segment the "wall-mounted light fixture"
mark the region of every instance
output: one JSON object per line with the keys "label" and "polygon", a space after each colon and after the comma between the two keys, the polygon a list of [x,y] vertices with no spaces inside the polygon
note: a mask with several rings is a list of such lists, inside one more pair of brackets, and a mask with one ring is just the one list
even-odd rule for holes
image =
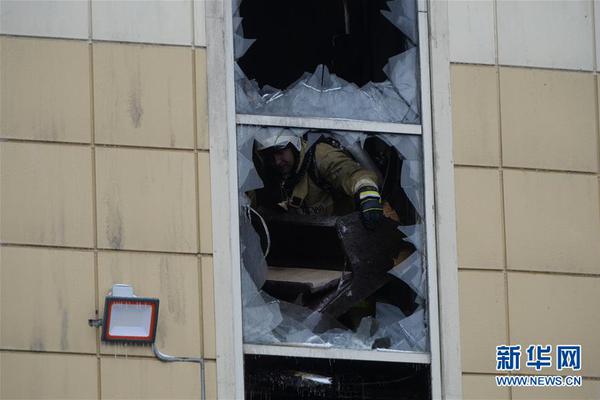
{"label": "wall-mounted light fixture", "polygon": [[89,319],[88,324],[93,327],[102,327],[102,338],[103,342],[124,343],[151,344],[154,355],[162,362],[179,362],[198,363],[200,367],[201,383],[201,399],[206,400],[205,370],[204,359],[200,357],[173,356],[162,353],[157,347],[155,341],[157,327],[159,299],[155,298],[140,298],[135,295],[132,286],[125,284],[115,284],[105,298],[104,319]]}
{"label": "wall-mounted light fixture", "polygon": [[155,342],[158,315],[159,299],[155,298],[142,298],[135,296],[133,289],[130,285],[122,284],[115,284],[109,294],[105,299],[105,305],[104,316],[102,324],[102,340],[107,342],[151,344]]}

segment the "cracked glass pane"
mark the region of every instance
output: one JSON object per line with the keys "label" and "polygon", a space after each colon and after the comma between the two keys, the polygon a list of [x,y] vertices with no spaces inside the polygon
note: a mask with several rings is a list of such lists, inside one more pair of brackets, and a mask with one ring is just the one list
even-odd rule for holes
{"label": "cracked glass pane", "polygon": [[244,361],[245,367],[245,394],[247,399],[267,399],[271,400],[290,399],[325,399],[330,400],[347,399],[364,400],[373,399],[384,400],[388,399],[399,400],[431,400],[430,383],[431,368],[427,365],[411,364],[392,364],[385,362],[287,357],[246,355]]}
{"label": "cracked glass pane", "polygon": [[236,98],[236,112],[244,114],[344,118],[349,119],[420,124],[419,62],[416,0],[294,0],[282,2],[277,0],[234,0],[233,17]]}
{"label": "cracked glass pane", "polygon": [[238,169],[244,342],[260,344],[301,344],[307,346],[393,350],[428,351],[427,301],[421,140],[420,136],[242,125],[238,127]]}

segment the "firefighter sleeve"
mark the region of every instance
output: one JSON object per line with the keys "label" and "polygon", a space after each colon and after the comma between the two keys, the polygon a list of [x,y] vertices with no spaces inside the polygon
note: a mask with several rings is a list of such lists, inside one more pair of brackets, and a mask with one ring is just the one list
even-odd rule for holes
{"label": "firefighter sleeve", "polygon": [[326,143],[317,143],[315,150],[315,160],[317,171],[320,177],[325,180],[337,190],[345,192],[348,196],[352,197],[363,187],[367,186],[378,187],[376,174],[370,170],[366,169],[352,158],[349,154],[342,150]]}

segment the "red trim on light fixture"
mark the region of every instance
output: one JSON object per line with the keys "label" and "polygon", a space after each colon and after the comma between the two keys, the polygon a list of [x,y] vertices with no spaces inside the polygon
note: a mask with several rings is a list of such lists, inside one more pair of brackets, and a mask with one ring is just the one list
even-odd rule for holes
{"label": "red trim on light fixture", "polygon": [[[153,343],[155,339],[159,300],[157,299],[140,298],[108,297],[106,299],[102,341],[127,342]],[[150,306],[151,310],[151,317],[149,333],[147,336],[130,336],[110,335],[110,329],[112,306],[116,304],[120,304],[143,305]]]}

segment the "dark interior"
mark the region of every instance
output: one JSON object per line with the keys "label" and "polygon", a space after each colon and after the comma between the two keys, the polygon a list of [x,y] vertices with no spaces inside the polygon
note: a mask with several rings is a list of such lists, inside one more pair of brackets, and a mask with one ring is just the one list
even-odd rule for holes
{"label": "dark interior", "polygon": [[[277,179],[257,156],[255,151],[253,162],[266,187],[256,191],[257,205],[263,213],[273,212],[279,214],[278,218],[269,220],[269,230],[271,234],[271,249],[267,261],[269,265],[280,266],[291,266],[313,268],[321,268],[343,270],[346,264],[343,250],[339,243],[335,230],[335,217],[315,217],[305,218],[303,224],[293,223],[286,223],[286,219],[294,220],[294,217],[286,218],[276,205],[284,199],[280,196]],[[415,225],[419,216],[401,186],[401,176],[403,161],[395,150],[377,136],[372,136],[366,139],[364,148],[367,153],[383,177],[383,182],[381,190],[382,198],[389,203],[396,213],[399,225]],[[264,233],[258,220],[254,219],[253,223],[257,232]],[[262,234],[261,239],[264,251],[266,248],[266,238]],[[308,253],[305,249],[312,249]]]}
{"label": "dark interior", "polygon": [[430,399],[430,365],[349,360],[319,359],[267,356],[245,355],[245,399],[252,400],[330,399],[376,400],[425,400]]}
{"label": "dark interior", "polygon": [[382,70],[389,58],[402,52],[407,49],[405,36],[381,14],[380,10],[389,10],[384,0],[242,0],[240,10],[244,37],[257,40],[237,62],[249,79],[255,79],[260,86],[269,85],[283,90],[297,80],[306,72],[314,72],[317,66],[322,64],[328,67],[329,71],[348,81],[361,86],[370,81],[381,82],[388,79]]}
{"label": "dark interior", "polygon": [[417,223],[418,217],[416,211],[401,186],[401,174],[403,161],[395,150],[382,140],[375,136],[366,139],[364,148],[380,171],[383,177],[383,184],[381,190],[382,198],[389,202],[398,215],[400,225],[413,225]]}
{"label": "dark interior", "polygon": [[271,236],[271,250],[267,259],[268,264],[274,266],[289,266],[311,268],[322,268],[343,271],[345,266],[345,254],[340,244],[334,224],[327,223],[332,218],[323,218],[322,223],[317,222],[313,224],[307,223],[303,224],[297,223],[292,224],[288,223],[283,219],[270,219],[268,225]]}
{"label": "dark interior", "polygon": [[[356,212],[342,216],[303,216],[282,212],[277,205],[283,199],[274,175],[269,177],[270,168],[264,168],[260,160],[255,158],[254,163],[265,184],[265,188],[256,191],[257,207],[266,222],[270,236],[270,250],[266,262],[270,267],[290,268],[289,274],[298,274],[292,270],[304,268],[333,271],[344,271],[348,280],[343,284],[338,280],[325,284],[317,289],[309,283],[310,279],[304,281],[297,276],[292,280],[268,279],[262,289],[275,298],[329,314],[348,329],[356,329],[363,317],[374,315],[376,301],[392,304],[402,309],[405,315],[410,315],[416,307],[415,294],[409,286],[387,273],[398,261],[392,262],[397,256],[400,261],[413,253],[415,247],[403,240],[404,236],[397,229],[397,225],[411,225],[417,223],[417,214],[401,186],[402,160],[393,148],[376,136],[371,136],[365,140],[365,149],[383,178],[382,196],[396,214],[395,220],[385,219],[377,230],[370,232],[365,230]],[[254,218],[253,223],[256,231],[260,233],[262,247],[266,251],[267,240],[259,220]],[[384,342],[377,347],[386,347]]]}

